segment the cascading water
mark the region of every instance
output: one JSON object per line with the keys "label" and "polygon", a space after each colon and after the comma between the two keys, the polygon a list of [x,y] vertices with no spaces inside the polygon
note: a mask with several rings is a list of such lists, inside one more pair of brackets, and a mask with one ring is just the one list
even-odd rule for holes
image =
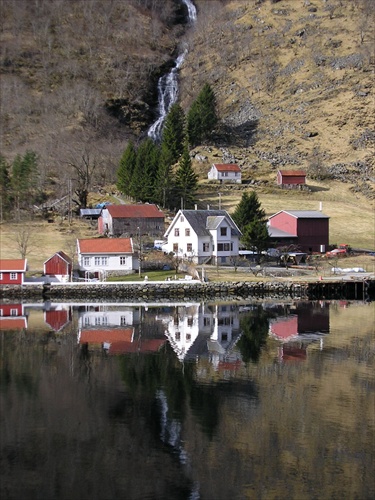
{"label": "cascading water", "polygon": [[[178,71],[182,64],[187,54],[187,49],[185,49],[177,58],[174,66],[170,72],[159,79],[158,86],[158,111],[159,117],[151,127],[148,132],[148,136],[156,142],[160,141],[163,125],[171,106],[177,101],[178,93]],[[188,11],[188,19],[189,23],[195,23],[197,14],[196,8],[191,0],[182,0]]]}

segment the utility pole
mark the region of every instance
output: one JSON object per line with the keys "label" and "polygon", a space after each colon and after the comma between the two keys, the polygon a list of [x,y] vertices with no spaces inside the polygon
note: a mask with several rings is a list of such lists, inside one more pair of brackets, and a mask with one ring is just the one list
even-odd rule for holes
{"label": "utility pole", "polygon": [[141,234],[140,227],[137,227],[138,233],[139,252],[138,259],[139,260],[138,265],[138,271],[140,277],[141,275],[141,261],[142,257],[141,238]]}

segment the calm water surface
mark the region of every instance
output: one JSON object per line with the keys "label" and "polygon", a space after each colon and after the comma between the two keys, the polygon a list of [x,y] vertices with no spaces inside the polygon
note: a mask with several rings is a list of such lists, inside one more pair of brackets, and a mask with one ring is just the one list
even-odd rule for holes
{"label": "calm water surface", "polygon": [[375,361],[374,304],[351,302],[292,302],[129,304],[0,304],[1,377],[0,382],[1,466],[0,499],[91,499],[200,499],[204,500],[251,499],[371,499],[375,497],[374,464],[375,440]]}

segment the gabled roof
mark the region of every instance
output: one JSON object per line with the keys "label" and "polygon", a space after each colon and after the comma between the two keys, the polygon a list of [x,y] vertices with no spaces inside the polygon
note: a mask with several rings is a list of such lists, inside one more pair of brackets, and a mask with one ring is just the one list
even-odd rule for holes
{"label": "gabled roof", "polygon": [[27,268],[27,259],[0,259],[0,272],[5,272],[3,271],[12,272],[25,272]]}
{"label": "gabled roof", "polygon": [[281,213],[286,213],[292,216],[293,217],[302,219],[305,218],[314,218],[327,219],[330,217],[326,215],[319,211],[311,210],[282,210],[278,212],[269,217],[269,219],[270,219]]}
{"label": "gabled roof", "polygon": [[110,205],[106,207],[110,215],[114,218],[130,218],[134,219],[139,218],[164,218],[164,214],[156,205],[152,204],[138,205]]}
{"label": "gabled roof", "polygon": [[58,251],[52,256],[43,263],[45,264],[50,260],[56,255],[58,256],[67,263],[70,264],[72,263],[72,259],[62,251]]}
{"label": "gabled roof", "polygon": [[134,331],[134,327],[127,327],[129,328],[124,328],[90,329],[83,329],[80,334],[79,341],[80,344],[84,343],[97,344],[117,342],[132,342]]}
{"label": "gabled roof", "polygon": [[169,227],[165,234],[166,236],[170,231],[175,221],[177,221],[180,216],[183,215],[197,235],[198,236],[210,236],[210,229],[216,229],[225,218],[232,231],[233,235],[241,236],[242,234],[228,213],[223,210],[180,210],[175,217],[175,219]]}
{"label": "gabled roof", "polygon": [[241,172],[241,168],[236,164],[213,164],[217,171],[222,172],[226,172],[230,171],[235,172]]}
{"label": "gabled roof", "polygon": [[115,253],[113,254],[133,253],[133,246],[131,238],[93,238],[91,239],[81,239],[77,240],[78,249],[80,254],[93,254],[91,253],[100,254],[98,253],[108,254]]}
{"label": "gabled roof", "polygon": [[279,170],[279,171],[284,177],[293,176],[306,176],[306,172],[301,170]]}

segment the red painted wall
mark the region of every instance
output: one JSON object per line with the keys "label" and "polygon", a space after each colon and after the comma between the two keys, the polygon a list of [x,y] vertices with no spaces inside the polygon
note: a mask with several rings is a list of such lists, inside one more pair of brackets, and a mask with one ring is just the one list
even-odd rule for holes
{"label": "red painted wall", "polygon": [[[14,304],[5,304],[5,303],[0,305],[1,313],[0,317],[1,316],[5,317],[6,316],[23,316],[23,305],[18,303]],[[16,314],[12,314],[10,313],[14,311],[18,311],[17,312]]]}
{"label": "red painted wall", "polygon": [[310,218],[308,219],[298,219],[297,229],[298,239],[298,244],[302,251],[307,252],[319,252],[322,244],[327,248],[329,243],[329,219],[322,219],[318,218],[316,219]]}
{"label": "red painted wall", "polygon": [[49,275],[69,275],[71,271],[71,267],[60,255],[56,254],[45,263],[44,268],[44,274]]}
{"label": "red painted wall", "polygon": [[288,214],[284,212],[280,212],[282,213],[277,214],[273,217],[269,219],[270,225],[271,226],[279,229],[291,234],[295,236],[297,235],[297,219]]}
{"label": "red painted wall", "polygon": [[7,271],[3,271],[2,274],[2,280],[0,280],[0,285],[10,285],[8,284],[15,285],[19,285],[23,283],[23,272],[17,272],[17,279],[13,280],[13,278],[11,281],[10,276],[13,273],[11,273]]}

